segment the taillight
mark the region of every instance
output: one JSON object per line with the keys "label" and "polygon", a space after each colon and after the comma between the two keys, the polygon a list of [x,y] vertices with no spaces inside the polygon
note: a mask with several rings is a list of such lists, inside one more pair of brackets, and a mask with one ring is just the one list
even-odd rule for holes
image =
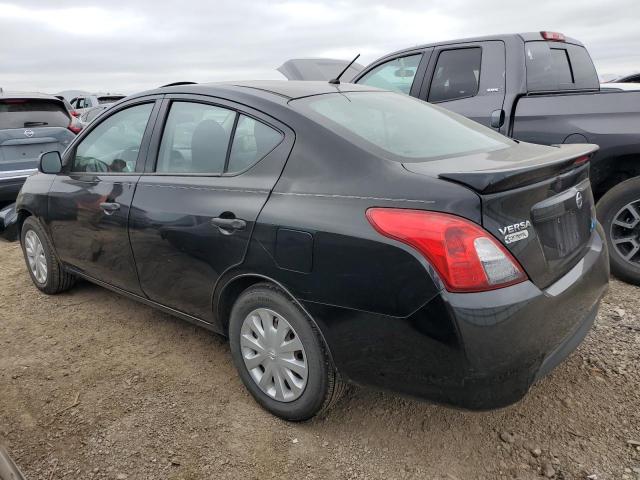
{"label": "taillight", "polygon": [[77,134],[82,130],[82,126],[79,125],[72,121],[72,123],[67,128],[75,134]]}
{"label": "taillight", "polygon": [[561,33],[557,32],[544,31],[540,32],[540,33],[543,38],[544,39],[548,41],[559,41],[564,42],[565,40],[565,36]]}
{"label": "taillight", "polygon": [[523,269],[507,250],[490,234],[475,223],[455,215],[417,210],[386,208],[370,208],[366,213],[367,218],[374,228],[383,235],[409,245],[416,249],[430,262],[440,275],[448,291],[456,292],[475,292],[496,289],[519,283],[527,279]]}
{"label": "taillight", "polygon": [[72,116],[77,117],[81,116],[80,115],[79,111],[73,110],[70,112]]}
{"label": "taillight", "polygon": [[579,157],[574,160],[574,165],[582,165],[589,161],[590,157],[589,155],[586,155]]}

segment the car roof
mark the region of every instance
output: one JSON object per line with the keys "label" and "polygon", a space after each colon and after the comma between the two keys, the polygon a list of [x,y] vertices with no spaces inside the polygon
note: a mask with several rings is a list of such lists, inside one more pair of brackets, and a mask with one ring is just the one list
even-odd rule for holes
{"label": "car roof", "polygon": [[336,85],[323,81],[298,81],[276,80],[256,80],[254,81],[244,81],[198,84],[188,84],[168,86],[134,95],[134,97],[155,94],[167,94],[172,93],[195,94],[215,96],[227,94],[232,95],[240,93],[258,98],[284,103],[297,98],[333,93],[361,91],[383,91],[371,86],[343,83]]}
{"label": "car roof", "polygon": [[46,94],[35,92],[5,92],[0,92],[0,99],[46,99],[58,101],[62,101],[59,98],[53,95]]}

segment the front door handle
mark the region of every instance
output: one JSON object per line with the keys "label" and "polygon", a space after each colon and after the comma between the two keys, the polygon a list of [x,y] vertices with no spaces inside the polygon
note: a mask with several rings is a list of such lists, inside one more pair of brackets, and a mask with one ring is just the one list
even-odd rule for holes
{"label": "front door handle", "polygon": [[220,229],[222,233],[231,233],[238,230],[245,230],[247,225],[246,221],[241,219],[235,218],[230,218],[216,217],[211,219],[211,223],[216,226]]}
{"label": "front door handle", "polygon": [[100,203],[100,207],[105,213],[109,215],[116,211],[120,209],[120,205],[119,203],[111,202],[102,202],[104,203]]}

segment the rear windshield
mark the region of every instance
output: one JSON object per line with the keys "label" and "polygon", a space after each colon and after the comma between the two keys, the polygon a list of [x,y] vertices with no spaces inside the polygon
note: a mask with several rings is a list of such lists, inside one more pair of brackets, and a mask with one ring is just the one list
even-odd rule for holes
{"label": "rear windshield", "polygon": [[354,143],[387,158],[403,162],[419,162],[505,148],[513,144],[511,140],[459,115],[408,96],[390,92],[350,92],[312,96],[292,101],[291,105],[313,119]]}
{"label": "rear windshield", "polygon": [[68,127],[70,118],[62,102],[44,99],[6,99],[0,101],[0,129],[34,128],[39,127]]}
{"label": "rear windshield", "polygon": [[527,86],[528,91],[546,91],[596,89],[600,86],[595,68],[586,49],[580,46],[561,42],[532,41],[525,43]]}
{"label": "rear windshield", "polygon": [[98,104],[114,103],[126,97],[122,96],[101,96],[99,97],[98,98]]}

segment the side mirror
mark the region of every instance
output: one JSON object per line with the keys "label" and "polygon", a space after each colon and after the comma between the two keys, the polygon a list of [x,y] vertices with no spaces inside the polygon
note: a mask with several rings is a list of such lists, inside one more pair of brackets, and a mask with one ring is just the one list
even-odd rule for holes
{"label": "side mirror", "polygon": [[47,152],[40,155],[39,164],[39,171],[43,173],[50,174],[56,174],[61,172],[62,168],[62,162],[60,154],[58,151],[50,151],[52,152]]}

